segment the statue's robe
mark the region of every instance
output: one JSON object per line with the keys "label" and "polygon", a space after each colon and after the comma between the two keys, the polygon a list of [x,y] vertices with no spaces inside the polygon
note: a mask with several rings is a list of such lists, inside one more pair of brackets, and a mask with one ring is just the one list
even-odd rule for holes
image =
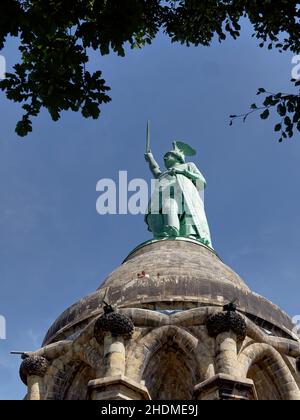
{"label": "statue's robe", "polygon": [[[180,236],[195,237],[203,242],[207,241],[212,248],[210,231],[206,217],[203,198],[203,193],[206,186],[206,180],[198,169],[194,163],[186,163],[175,166],[177,170],[185,170],[190,172],[196,174],[199,179],[197,181],[193,181],[185,175],[176,174],[176,176],[172,176],[167,171],[161,174],[156,183],[148,209],[148,213],[146,216],[146,221],[151,230],[148,221],[149,215],[158,215],[158,217],[164,214],[164,204],[168,201],[168,197],[176,200],[178,207],[178,215],[180,222]],[[160,227],[163,231],[163,226]]]}

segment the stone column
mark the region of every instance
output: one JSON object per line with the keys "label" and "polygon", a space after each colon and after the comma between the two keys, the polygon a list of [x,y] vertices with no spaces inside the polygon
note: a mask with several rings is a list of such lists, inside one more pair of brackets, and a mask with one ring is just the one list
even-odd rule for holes
{"label": "stone column", "polygon": [[108,304],[104,309],[104,314],[96,321],[94,329],[94,335],[97,342],[104,345],[104,358],[105,370],[104,377],[89,382],[90,399],[95,400],[149,400],[150,396],[145,386],[130,379],[125,376],[126,361],[125,340],[131,337],[134,331],[134,326],[130,318],[115,311]]}
{"label": "stone column", "polygon": [[231,304],[224,308],[224,311],[208,318],[207,323],[207,328],[209,336],[214,337],[216,341],[216,375],[212,378],[197,385],[194,389],[194,395],[196,399],[201,400],[252,400],[257,398],[254,384],[252,380],[246,380],[240,377],[237,355],[237,343],[245,340],[247,333],[247,328],[244,319],[236,312],[236,308]]}
{"label": "stone column", "polygon": [[43,400],[45,392],[44,387],[44,383],[43,379],[47,371],[49,366],[48,362],[45,358],[36,356],[32,356],[28,357],[25,356],[25,358],[21,365],[20,370],[20,376],[22,380],[28,388],[27,399],[30,400]]}
{"label": "stone column", "polygon": [[105,335],[104,340],[104,356],[106,368],[105,375],[107,377],[113,376],[124,375],[125,373],[125,353],[124,338],[121,336],[114,336],[110,333]]}
{"label": "stone column", "polygon": [[217,373],[225,374],[235,376],[237,376],[237,365],[238,367],[237,358],[237,335],[233,331],[230,331],[219,334],[216,338],[217,353],[216,360],[216,367]]}

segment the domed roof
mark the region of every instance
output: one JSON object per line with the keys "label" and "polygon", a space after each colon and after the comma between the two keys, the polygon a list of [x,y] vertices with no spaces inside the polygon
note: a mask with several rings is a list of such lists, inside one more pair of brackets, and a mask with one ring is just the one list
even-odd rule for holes
{"label": "domed roof", "polygon": [[63,313],[52,326],[45,337],[44,344],[66,338],[75,333],[91,318],[102,312],[103,298],[111,305],[119,307],[138,307],[153,310],[182,310],[189,309],[199,306],[221,306],[237,298],[238,309],[269,329],[275,328],[287,334],[294,327],[289,317],[275,305],[251,291],[240,277],[230,268],[223,263],[213,250],[195,241],[184,239],[170,240],[152,241],[140,246],[129,255],[121,266],[116,269],[104,282],[97,291],[77,302]]}
{"label": "domed roof", "polygon": [[[232,270],[222,262],[215,252],[198,242],[186,239],[182,240],[167,240],[153,241],[140,246],[129,255],[121,266],[109,276],[100,288],[107,287],[122,287],[123,291],[131,287],[132,281],[137,284],[133,287],[140,286],[141,282],[142,273],[145,273],[144,283],[146,281],[149,288],[154,287],[159,287],[162,291],[171,284],[175,283],[175,288],[172,292],[177,296],[181,297],[183,292],[182,287],[186,288],[190,288],[194,281],[200,286],[205,284],[218,283],[218,287],[222,284],[239,288],[245,290],[250,290],[241,278]],[[200,289],[196,287],[190,298],[201,297]],[[164,296],[168,301],[171,298],[169,289]]]}

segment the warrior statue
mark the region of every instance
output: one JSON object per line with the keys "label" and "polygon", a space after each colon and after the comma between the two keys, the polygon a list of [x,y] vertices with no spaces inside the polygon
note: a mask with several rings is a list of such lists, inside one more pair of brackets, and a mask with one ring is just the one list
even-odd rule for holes
{"label": "warrior statue", "polygon": [[206,186],[206,180],[198,169],[194,163],[186,163],[185,156],[193,156],[197,153],[190,146],[182,142],[177,141],[173,142],[173,150],[167,153],[164,157],[164,162],[167,170],[163,172],[154,158],[150,148],[150,141],[149,124],[148,129],[147,148],[145,156],[146,161],[149,163],[150,169],[156,180],[155,186],[145,219],[149,229],[153,234],[155,239],[183,237],[197,240],[208,246],[212,247],[210,232],[204,208],[203,193]]}

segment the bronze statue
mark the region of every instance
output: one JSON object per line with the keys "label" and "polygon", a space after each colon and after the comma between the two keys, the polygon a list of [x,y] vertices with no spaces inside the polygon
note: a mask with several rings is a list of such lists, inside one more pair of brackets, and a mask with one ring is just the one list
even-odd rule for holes
{"label": "bronze statue", "polygon": [[154,158],[150,148],[150,131],[148,126],[147,147],[145,158],[149,164],[151,172],[157,180],[145,219],[149,229],[153,234],[155,239],[183,237],[197,240],[208,246],[212,247],[210,232],[205,212],[203,200],[198,192],[203,192],[206,187],[206,180],[198,169],[194,163],[186,163],[185,156],[193,156],[197,153],[190,146],[185,143],[177,141],[173,142],[173,150],[167,153],[164,157],[164,161],[167,171],[162,171]]}

